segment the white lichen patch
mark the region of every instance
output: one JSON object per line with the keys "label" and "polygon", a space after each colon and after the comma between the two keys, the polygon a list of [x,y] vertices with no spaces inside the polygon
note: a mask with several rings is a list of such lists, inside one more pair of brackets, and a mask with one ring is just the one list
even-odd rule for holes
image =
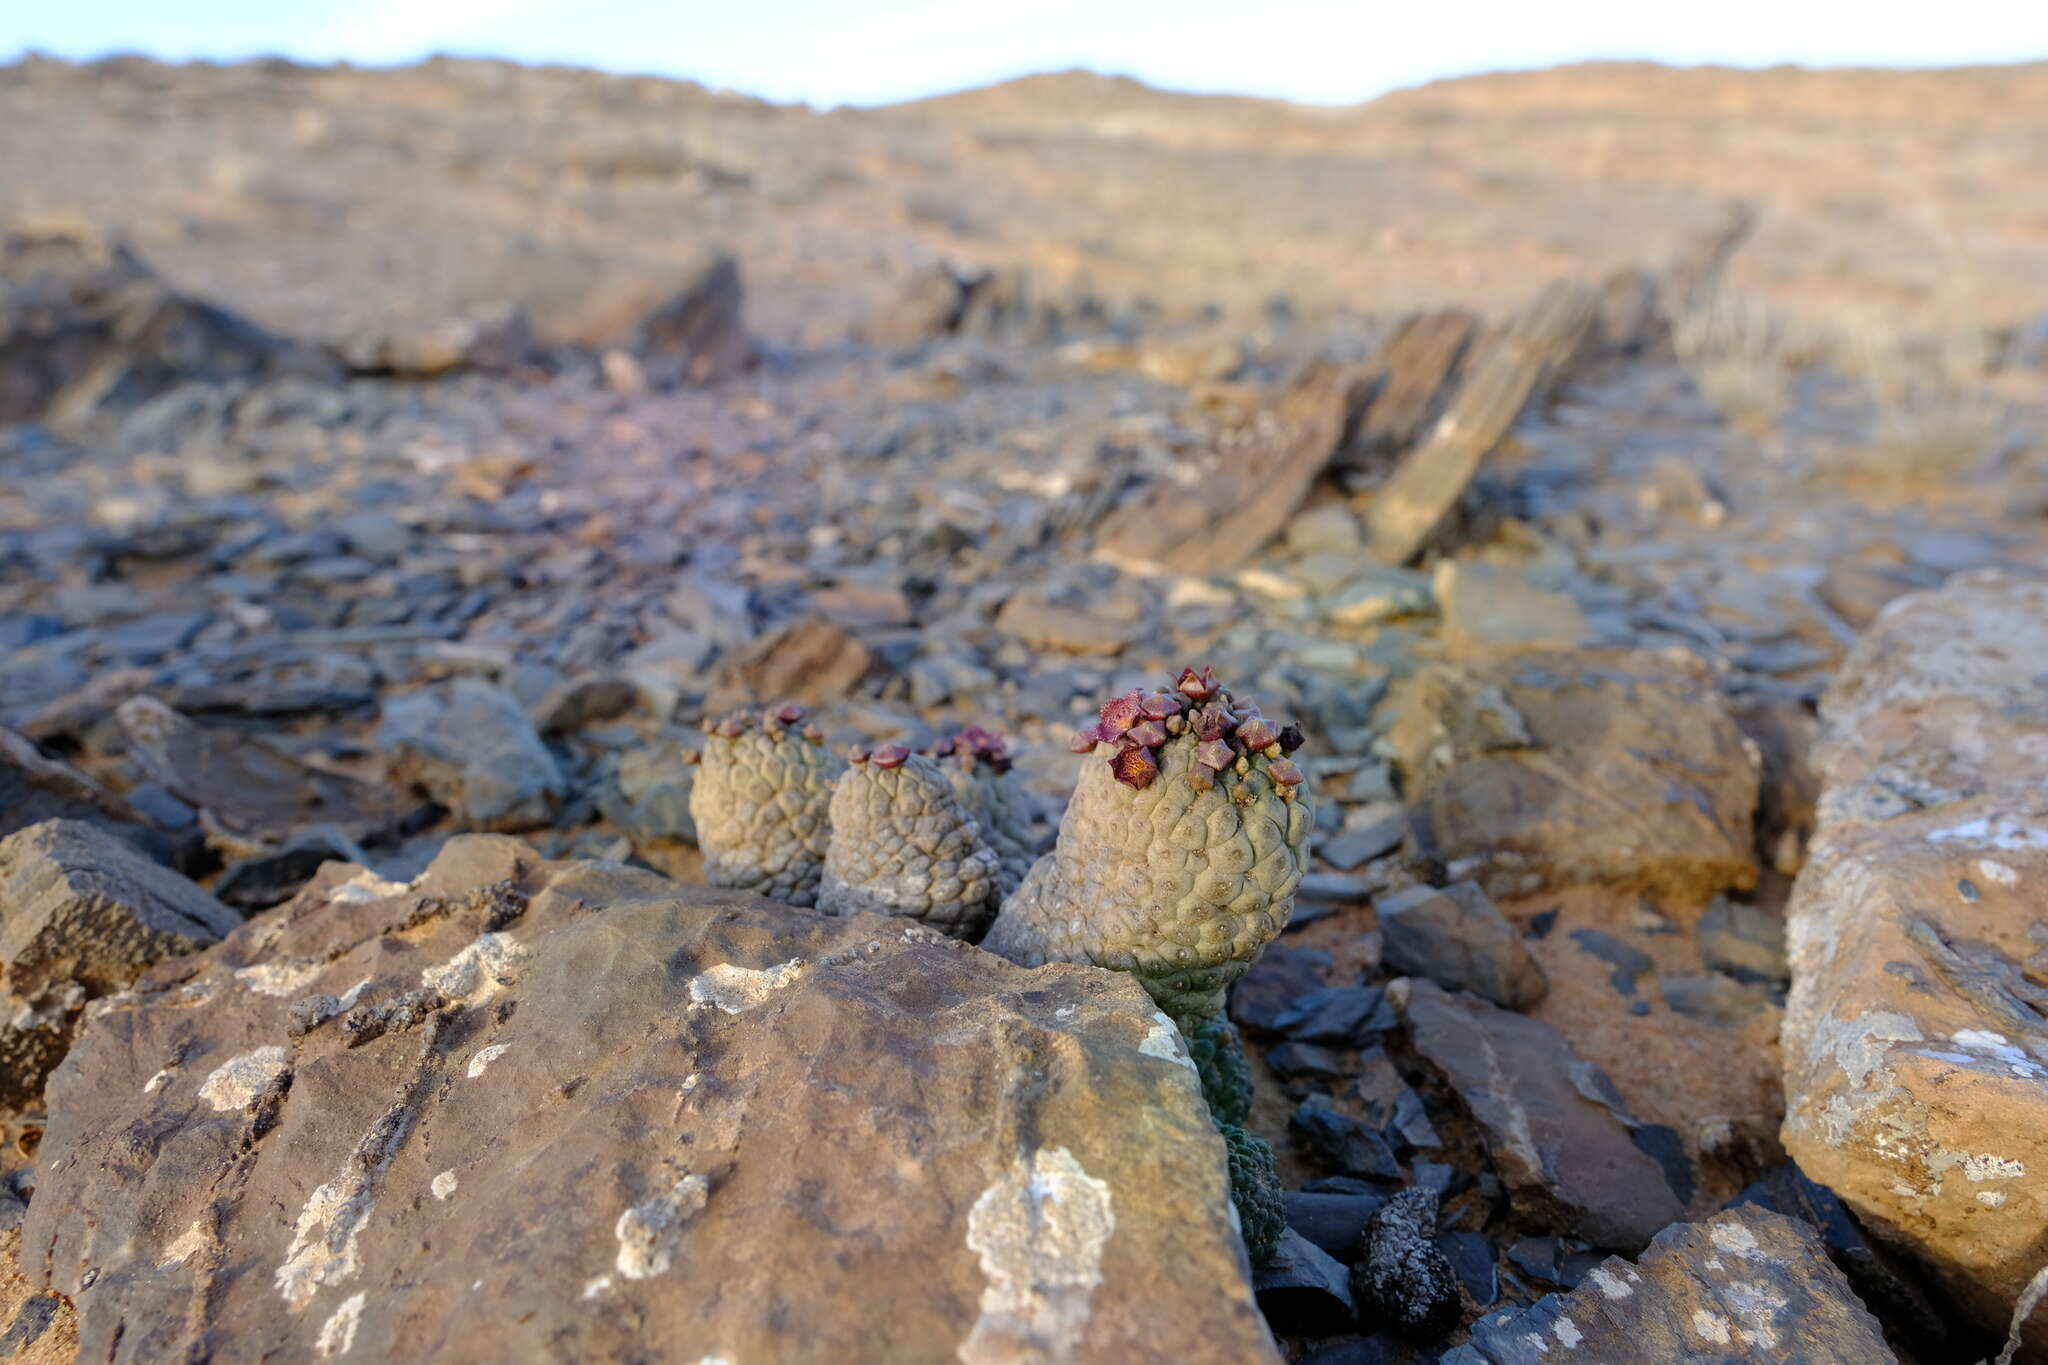
{"label": "white lichen patch", "polygon": [[329,893],[329,902],[343,904],[367,904],[401,895],[409,889],[409,884],[388,880],[366,869],[347,881],[336,886]]}
{"label": "white lichen patch", "polygon": [[970,1212],[967,1243],[978,1254],[986,1283],[974,1329],[956,1351],[962,1365],[1046,1365],[1070,1359],[1090,1316],[1092,1296],[1101,1281],[1102,1250],[1115,1228],[1109,1185],[1089,1175],[1066,1148],[1049,1148],[1020,1158],[978,1197]]}
{"label": "white lichen patch", "polygon": [[482,1076],[489,1065],[510,1049],[508,1044],[492,1044],[478,1050],[469,1061],[465,1073],[467,1078],[473,1080]]}
{"label": "white lichen patch", "polygon": [[1758,1251],[1759,1244],[1753,1232],[1741,1223],[1715,1223],[1710,1229],[1710,1237],[1715,1246],[1723,1251],[1752,1258]]}
{"label": "white lichen patch", "polygon": [[1999,1208],[2007,1201],[2007,1194],[1997,1191],[1979,1191],[1974,1196],[1977,1202],[1981,1205],[1988,1208]]}
{"label": "white lichen patch", "polygon": [[437,990],[446,1000],[478,1005],[490,999],[516,979],[519,960],[531,955],[531,950],[505,932],[485,933],[441,965],[424,969],[420,975],[423,986]]}
{"label": "white lichen patch", "polygon": [[301,1310],[323,1286],[342,1283],[361,1268],[357,1240],[374,1207],[376,1188],[417,1116],[409,1109],[397,1108],[381,1116],[344,1159],[334,1178],[312,1191],[296,1221],[287,1257],[274,1274],[274,1285],[293,1311]]}
{"label": "white lichen patch", "polygon": [[2008,852],[2048,850],[2048,828],[2038,827],[2003,814],[1978,818],[1950,828],[1930,833],[1925,837],[1929,843],[1961,843]]}
{"label": "white lichen patch", "polygon": [[167,1246],[156,1263],[161,1270],[181,1264],[211,1244],[212,1236],[203,1221],[195,1220],[181,1235]]}
{"label": "white lichen patch", "polygon": [[166,1086],[171,1080],[175,1073],[175,1068],[164,1068],[155,1073],[145,1084],[142,1089],[144,1094],[155,1094]]}
{"label": "white lichen patch", "polygon": [[437,1200],[445,1201],[457,1191],[459,1180],[452,1168],[436,1174],[430,1183],[430,1191]]}
{"label": "white lichen patch", "polygon": [[708,1204],[709,1182],[701,1173],[684,1176],[667,1192],[621,1213],[614,1230],[619,1244],[615,1269],[629,1279],[643,1279],[669,1270],[686,1224]]}
{"label": "white lichen patch", "polygon": [[1609,1271],[1604,1266],[1593,1268],[1588,1277],[1606,1298],[1612,1301],[1618,1301],[1631,1297],[1634,1291],[1632,1286],[1620,1276]]}
{"label": "white lichen patch", "polygon": [[586,1301],[597,1298],[611,1290],[613,1281],[609,1275],[600,1275],[586,1281],[581,1294],[581,1298]]}
{"label": "white lichen patch", "polygon": [[333,1359],[347,1354],[352,1348],[362,1312],[366,1302],[366,1293],[359,1291],[343,1301],[324,1323],[316,1339],[316,1347],[324,1358]]}
{"label": "white lichen patch", "polygon": [[322,962],[296,959],[287,959],[282,961],[261,963],[236,969],[233,974],[236,984],[259,994],[275,998],[295,997],[304,993],[325,968]]}
{"label": "white lichen patch", "polygon": [[1780,1339],[1778,1321],[1791,1300],[1781,1288],[1764,1280],[1745,1280],[1724,1286],[1718,1296],[1730,1308],[1735,1320],[1735,1335],[1750,1347],[1767,1352],[1776,1352]]}
{"label": "white lichen patch", "polygon": [[688,992],[692,1004],[714,1006],[727,1013],[744,1013],[761,1005],[773,993],[789,986],[801,977],[807,966],[801,959],[793,959],[768,969],[752,969],[730,964],[717,964],[707,968],[689,982]]}
{"label": "white lichen patch", "polygon": [[266,1046],[232,1058],[215,1069],[200,1087],[199,1096],[217,1111],[228,1112],[244,1110],[288,1069],[287,1050],[281,1046]]}
{"label": "white lichen patch", "polygon": [[1696,1308],[1693,1313],[1692,1326],[1695,1333],[1703,1339],[1715,1345],[1728,1345],[1733,1337],[1730,1326],[1727,1320],[1703,1308]]}
{"label": "white lichen patch", "polygon": [[1197,1068],[1188,1054],[1179,1029],[1163,1011],[1155,1011],[1151,1028],[1137,1047],[1140,1053],[1174,1062],[1187,1068],[1191,1072],[1196,1072]]}
{"label": "white lichen patch", "polygon": [[2017,871],[2005,863],[1989,858],[1979,858],[1975,865],[1978,874],[1988,881],[2000,886],[2009,888],[2017,886],[2019,879]]}
{"label": "white lichen patch", "polygon": [[1814,1052],[1831,1057],[1858,1087],[1864,1086],[1883,1063],[1891,1042],[1923,1042],[1923,1034],[1913,1019],[1898,1011],[1872,1010],[1847,1021],[1838,1020],[1831,1014],[1825,1017],[1815,1035]]}
{"label": "white lichen patch", "polygon": [[1569,1318],[1560,1317],[1553,1325],[1553,1332],[1559,1343],[1568,1349],[1576,1347],[1583,1339],[1583,1334]]}

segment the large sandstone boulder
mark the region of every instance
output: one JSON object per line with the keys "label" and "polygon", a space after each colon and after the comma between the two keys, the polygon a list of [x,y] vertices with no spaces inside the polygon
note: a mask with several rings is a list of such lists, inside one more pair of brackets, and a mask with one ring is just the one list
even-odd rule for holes
{"label": "large sandstone boulder", "polygon": [[[1892,604],[1851,654],[1823,702],[1818,829],[1787,914],[1792,985],[1783,1034],[1787,1149],[1810,1176],[1837,1192],[1876,1233],[1916,1253],[1988,1330],[2002,1333],[2022,1289],[2048,1258],[2048,837],[2048,582],[1974,574]],[[2026,1359],[2048,1359],[2048,1313],[2036,1313]]]}
{"label": "large sandstone boulder", "polygon": [[51,1084],[51,1115],[21,1257],[76,1305],[83,1356],[111,1360],[213,1359],[1112,1362],[1279,1359],[1252,1297],[1227,1191],[1225,1154],[1178,1036],[1130,977],[1072,965],[1025,970],[898,918],[826,918],[743,894],[684,886],[613,863],[543,864],[514,840],[460,838],[409,888],[332,864],[287,907],[103,1006]]}
{"label": "large sandstone boulder", "polygon": [[1684,652],[1526,649],[1431,665],[1400,687],[1390,736],[1402,771],[1416,846],[1425,858],[1442,864],[1449,879],[1476,878],[1492,896],[1511,897],[1584,882],[1612,882],[1686,898],[1753,886],[1758,872],[1752,830],[1760,787],[1757,761],[1703,663]]}

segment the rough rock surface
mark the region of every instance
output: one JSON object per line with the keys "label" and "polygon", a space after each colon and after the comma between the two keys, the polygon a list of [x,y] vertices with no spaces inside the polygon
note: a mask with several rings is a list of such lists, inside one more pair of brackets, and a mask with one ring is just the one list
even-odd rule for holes
{"label": "rough rock surface", "polygon": [[1683,1214],[1683,1205],[1658,1160],[1634,1141],[1637,1130],[1603,1071],[1575,1056],[1566,1037],[1551,1024],[1505,1011],[1470,996],[1450,993],[1427,981],[1408,979],[1390,990],[1409,1025],[1417,1051],[1438,1068],[1464,1100],[1484,1134],[1495,1167],[1517,1206],[1598,1246],[1631,1252]]}
{"label": "rough rock surface", "polygon": [[1561,1359],[1592,1365],[1632,1365],[1649,1360],[1671,1365],[1714,1365],[1734,1361],[1795,1365],[1892,1365],[1896,1360],[1874,1318],[1863,1308],[1810,1229],[1789,1218],[1752,1207],[1721,1212],[1701,1222],[1676,1225],[1660,1233],[1637,1264],[1610,1257],[1568,1295],[1550,1295],[1529,1308],[1492,1315],[1474,1324],[1470,1342],[1443,1356],[1443,1365],[1534,1365],[1538,1360]]}
{"label": "rough rock surface", "polygon": [[1613,881],[1683,896],[1754,885],[1757,874],[1752,828],[1760,784],[1756,763],[1705,665],[1688,653],[1606,650],[1512,651],[1469,662],[1432,665],[1402,686],[1390,735],[1406,779],[1415,842],[1425,858],[1442,863],[1452,878],[1474,877],[1494,896],[1513,896],[1586,881]]}
{"label": "rough rock surface", "polygon": [[125,842],[92,824],[49,820],[0,839],[0,1012],[0,1106],[31,1102],[70,1041],[84,1003],[124,987],[158,960],[211,944],[241,925],[241,917],[180,875],[147,860]]}
{"label": "rough rock surface", "polygon": [[428,689],[397,698],[388,705],[378,731],[378,743],[390,755],[394,777],[418,785],[472,829],[500,831],[524,829],[547,823],[567,790],[564,776],[524,711],[510,693],[474,679],[460,679],[443,689]]}
{"label": "rough rock surface", "polygon": [[1449,988],[1469,990],[1509,1009],[1526,1009],[1544,998],[1547,980],[1514,928],[1474,882],[1461,882],[1445,888],[1412,887],[1375,900],[1385,962],[1396,971],[1426,978]]}
{"label": "rough rock surface", "polygon": [[[1939,591],[1895,601],[1855,649],[1824,699],[1819,827],[1787,913],[1792,985],[1784,1028],[1785,1147],[1812,1178],[1833,1190],[1876,1232],[1926,1261],[1987,1330],[2002,1332],[2020,1292],[2048,1255],[2048,990],[2042,984],[2048,941],[2040,907],[2048,875],[2048,708],[2041,685],[2048,653],[2048,583],[1999,575],[1964,575]],[[2029,1348],[2048,1359],[2048,1314],[2036,1313]]]}
{"label": "rough rock surface", "polygon": [[[736,893],[689,888],[612,863],[543,864],[511,839],[458,838],[411,888],[334,864],[287,908],[101,1007],[58,1077],[22,1255],[78,1306],[83,1355],[110,1360],[320,1358],[1098,1361],[1279,1358],[1253,1303],[1230,1213],[1225,1157],[1178,1039],[1132,980],[1069,965],[1028,972],[898,919],[820,917]],[[383,1009],[382,1032],[348,1022]]]}

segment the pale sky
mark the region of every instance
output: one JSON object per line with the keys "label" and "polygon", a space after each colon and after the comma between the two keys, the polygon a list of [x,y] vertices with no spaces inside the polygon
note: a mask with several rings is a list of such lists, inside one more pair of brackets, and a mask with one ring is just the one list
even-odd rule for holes
{"label": "pale sky", "polygon": [[77,59],[130,51],[174,59],[283,55],[314,62],[401,63],[440,51],[679,76],[783,101],[871,104],[962,88],[1029,72],[1083,66],[1178,89],[1259,94],[1319,103],[1347,103],[1442,76],[1597,58],[1645,58],[1677,63],[1925,66],[2048,58],[2048,4],[2037,0],[1552,0],[1230,0],[574,0],[0,0],[0,62],[31,49]]}

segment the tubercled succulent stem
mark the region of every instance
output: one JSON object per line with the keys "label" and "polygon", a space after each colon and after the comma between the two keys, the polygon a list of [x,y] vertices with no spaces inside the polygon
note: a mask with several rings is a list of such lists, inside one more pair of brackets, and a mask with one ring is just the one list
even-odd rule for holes
{"label": "tubercled succulent stem", "polygon": [[1098,722],[1076,734],[1070,748],[1089,757],[1051,853],[1036,862],[998,916],[983,946],[1024,965],[1075,960],[1132,972],[1191,1040],[1202,1021],[1221,1014],[1225,990],[1284,926],[1306,863],[1313,816],[1301,770],[1286,755],[1300,740],[1299,731],[1267,721],[1252,702],[1235,698],[1206,669],[1187,669],[1170,689],[1128,692],[1103,704]]}
{"label": "tubercled succulent stem", "polygon": [[824,748],[820,732],[806,724],[803,708],[787,703],[760,711],[736,710],[709,727],[690,801],[709,884],[751,890],[792,905],[814,905],[826,855],[828,805],[833,784],[844,765]]}

